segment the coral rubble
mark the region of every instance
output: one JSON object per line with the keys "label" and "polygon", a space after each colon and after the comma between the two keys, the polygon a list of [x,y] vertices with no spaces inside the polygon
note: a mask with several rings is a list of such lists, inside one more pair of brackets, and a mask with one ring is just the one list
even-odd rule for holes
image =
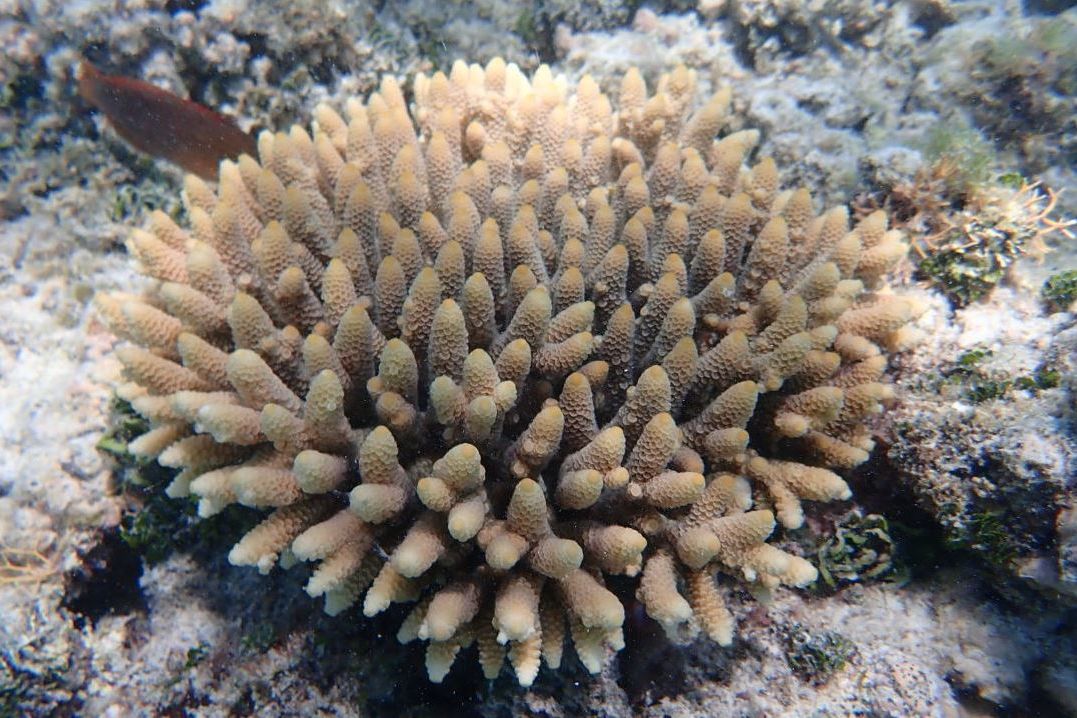
{"label": "coral rubble", "polygon": [[315,562],[306,590],[335,614],[357,603],[368,617],[400,602],[416,602],[397,634],[400,641],[426,640],[429,678],[440,682],[462,649],[474,643],[485,675],[497,677],[507,657],[520,684],[531,685],[542,663],[558,668],[567,636],[585,667],[597,672],[608,650],[622,648],[625,607],[605,581],[615,574],[638,578],[638,599],[673,639],[702,633],[728,645],[734,626],[715,572],[739,579],[757,592],[814,581],[814,566],[765,542],[777,525],[796,529],[804,520],[802,501],[846,500],[851,491],[837,472],[865,462],[873,446],[867,423],[893,395],[883,378],[889,354],[910,344],[916,304],[880,290],[881,278],[908,247],[879,211],[852,227],[842,207],[817,215],[807,190],[780,190],[777,165],[769,158],[744,166],[759,137],[752,129],[728,133],[730,92],[695,103],[695,74],[682,67],[661,78],[652,94],[637,71],[625,74],[616,106],[588,76],[574,87],[542,66],[531,79],[497,59],[484,68],[457,63],[449,74],[415,77],[410,109],[399,83],[388,77],[367,101],[316,109],[313,129],[261,134],[256,159],[222,162],[217,190],[191,176],[184,187],[190,227],[184,230],[161,212],[131,237],[130,248],[157,283],[145,296],[101,295],[98,306],[112,328],[131,343],[118,352],[130,380],[119,391],[153,427],[128,449],[179,470],[169,495],[198,497],[200,514],[211,515],[234,503],[266,509],[268,516],[232,548],[229,560],[261,569]]}

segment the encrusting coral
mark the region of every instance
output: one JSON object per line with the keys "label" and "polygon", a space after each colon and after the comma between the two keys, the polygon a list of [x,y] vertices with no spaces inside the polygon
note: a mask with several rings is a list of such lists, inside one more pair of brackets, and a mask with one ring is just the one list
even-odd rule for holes
{"label": "encrusting coral", "polygon": [[496,677],[507,657],[521,685],[532,684],[541,663],[558,668],[567,635],[586,668],[598,672],[607,650],[622,648],[625,607],[605,583],[610,575],[638,576],[638,600],[674,639],[703,633],[728,645],[734,628],[716,573],[733,575],[758,592],[809,584],[818,573],[808,562],[765,543],[777,525],[800,527],[803,502],[848,499],[849,487],[835,472],[864,462],[873,446],[865,423],[893,394],[883,377],[888,355],[912,342],[913,303],[878,290],[881,277],[907,250],[880,211],[850,229],[844,208],[816,215],[807,190],[781,191],[774,161],[743,166],[759,137],[748,129],[717,138],[730,118],[727,89],[695,107],[695,75],[682,67],[661,78],[653,96],[635,69],[624,75],[617,108],[588,76],[574,88],[542,66],[530,80],[498,59],[484,68],[457,62],[449,75],[417,76],[410,110],[399,83],[388,77],[365,104],[349,100],[342,115],[321,105],[310,133],[299,127],[258,138],[258,157],[222,162],[217,191],[193,176],[186,183],[189,230],[156,213],[147,231],[135,231],[129,245],[156,284],[146,296],[100,296],[101,314],[130,345],[118,351],[130,382],[119,390],[153,426],[129,450],[180,470],[168,493],[196,497],[204,517],[236,502],[268,510],[267,518],[231,549],[230,562],[260,568],[316,562],[306,590],[335,614],[357,603],[368,617],[400,602],[416,602],[397,634],[400,641],[425,640],[430,679],[442,681],[460,650],[474,643],[485,676]]}

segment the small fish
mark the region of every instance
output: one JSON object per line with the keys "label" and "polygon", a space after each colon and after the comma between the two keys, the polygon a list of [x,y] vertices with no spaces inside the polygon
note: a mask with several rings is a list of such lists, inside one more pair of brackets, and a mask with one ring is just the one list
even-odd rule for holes
{"label": "small fish", "polygon": [[233,120],[192,101],[183,99],[148,83],[131,78],[104,74],[87,61],[82,61],[78,74],[78,91],[80,96],[103,113],[120,136],[140,151],[171,161],[187,171],[209,180],[216,180],[220,161],[227,158],[236,159],[242,154],[256,155],[257,145],[255,139],[238,128]]}

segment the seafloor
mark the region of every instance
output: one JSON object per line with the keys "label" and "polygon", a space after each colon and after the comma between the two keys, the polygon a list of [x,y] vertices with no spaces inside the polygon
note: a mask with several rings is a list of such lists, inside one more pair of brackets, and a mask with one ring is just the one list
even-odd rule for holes
{"label": "seafloor", "polygon": [[[593,677],[574,661],[525,692],[506,676],[491,684],[462,662],[442,687],[427,683],[419,649],[395,644],[396,620],[328,619],[302,592],[298,577],[278,573],[266,579],[227,564],[222,536],[188,527],[142,491],[99,440],[119,420],[111,413],[116,341],[94,315],[91,298],[99,290],[137,291],[142,281],[124,247],[125,234],[153,209],[177,203],[182,173],[131,151],[74,93],[73,74],[80,56],[234,114],[245,128],[276,128],[306,118],[316,103],[368,92],[384,72],[399,76],[500,55],[530,70],[543,61],[573,78],[587,72],[609,87],[634,63],[649,77],[683,62],[713,84],[731,84],[742,125],[763,131],[759,155],[776,158],[785,183],[805,185],[827,203],[869,203],[913,187],[968,223],[985,207],[967,200],[970,186],[1037,180],[1059,196],[1051,222],[1077,210],[1077,12],[1067,0],[956,2],[945,0],[710,0],[656,3],[559,2],[284,2],[137,0],[133,2],[0,0],[0,556],[0,715],[126,715],[945,716],[1077,716],[1077,442],[1074,411],[1077,347],[1073,295],[1043,294],[1045,279],[1077,268],[1077,243],[1063,232],[1043,232],[1049,253],[1014,251],[978,297],[911,263],[895,281],[929,307],[917,324],[927,338],[893,367],[900,400],[877,423],[878,447],[870,464],[850,477],[855,502],[813,514],[803,540],[821,561],[844,559],[835,587],[781,592],[770,606],[736,594],[737,638],[729,650],[703,641],[678,648],[644,618],[629,626],[628,647]],[[924,182],[942,159],[958,164],[960,189]],[[835,553],[835,542],[856,536],[871,554]],[[1034,235],[1048,226],[1023,217]]]}

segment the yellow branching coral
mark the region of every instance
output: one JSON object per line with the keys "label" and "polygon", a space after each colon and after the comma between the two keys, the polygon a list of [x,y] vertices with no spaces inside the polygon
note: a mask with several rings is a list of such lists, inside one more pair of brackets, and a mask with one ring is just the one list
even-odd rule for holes
{"label": "yellow branching coral", "polygon": [[130,448],[179,471],[168,493],[196,497],[203,516],[236,502],[266,510],[266,519],[231,549],[230,562],[269,571],[276,564],[314,563],[307,590],[333,614],[356,604],[369,617],[396,603],[416,602],[397,637],[426,641],[429,678],[440,681],[462,649],[475,642],[484,675],[495,677],[507,661],[523,686],[533,682],[541,664],[559,667],[567,636],[587,669],[598,671],[608,650],[622,648],[625,609],[605,577],[636,576],[644,608],[675,638],[703,633],[727,645],[734,630],[716,573],[733,576],[759,591],[814,581],[813,566],[766,543],[778,523],[791,529],[803,523],[802,502],[846,499],[850,490],[835,471],[863,463],[873,446],[864,422],[893,395],[883,380],[887,354],[909,344],[913,304],[873,289],[907,247],[880,211],[851,228],[844,208],[817,214],[806,190],[781,191],[773,161],[744,165],[759,137],[753,130],[724,135],[731,97],[725,89],[699,105],[694,73],[679,67],[650,92],[637,70],[626,73],[616,104],[587,76],[575,88],[543,66],[530,79],[498,59],[484,68],[457,63],[449,75],[417,76],[411,107],[392,78],[364,103],[349,101],[342,114],[319,106],[313,128],[261,134],[257,158],[223,163],[216,192],[194,177],[187,179],[188,230],[155,213],[149,230],[134,232],[131,250],[158,284],[145,297],[102,296],[100,311],[130,345],[118,352],[130,382],[120,390],[154,427]]}

